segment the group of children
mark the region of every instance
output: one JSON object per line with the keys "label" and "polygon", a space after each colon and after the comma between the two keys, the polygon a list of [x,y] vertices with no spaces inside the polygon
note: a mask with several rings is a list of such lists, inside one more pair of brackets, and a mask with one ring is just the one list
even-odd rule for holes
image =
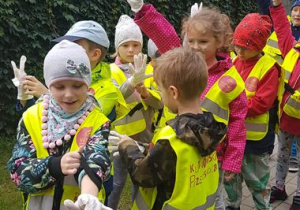
{"label": "group of children", "polygon": [[[12,179],[22,193],[26,209],[116,209],[129,172],[133,184],[132,195],[132,209],[240,209],[242,194],[242,184],[244,180],[251,193],[257,209],[272,209],[270,202],[286,199],[285,184],[291,147],[294,140],[300,147],[300,108],[299,51],[280,0],[273,0],[270,9],[271,17],[254,13],[246,15],[232,33],[229,17],[216,9],[193,5],[191,16],[183,20],[182,35],[183,45],[171,24],[150,4],[144,4],[143,0],[127,0],[135,14],[134,20],[125,14],[121,16],[116,26],[114,63],[108,64],[103,61],[110,44],[107,35],[100,24],[93,21],[80,21],[74,24],[64,36],[53,40],[56,44],[47,54],[44,61],[44,78],[47,88],[32,76],[27,76],[24,70],[26,58],[21,57],[19,69],[12,61],[15,77],[13,81],[18,88],[18,98],[17,111],[24,112],[17,128],[17,141],[8,164]],[[270,175],[269,158],[273,151],[276,128],[279,115],[278,158],[275,185],[270,189],[269,182]],[[282,53],[282,63],[263,51],[271,33],[272,23],[278,39],[278,48]],[[143,44],[142,31],[150,38],[148,52],[152,60],[147,65],[147,56],[141,53]],[[300,209],[300,180],[290,210]],[[292,8],[292,19],[294,10],[300,11],[300,1],[295,1]],[[221,194],[224,188],[227,194],[226,205]],[[294,21],[300,20],[300,14],[296,13]],[[236,52],[236,57],[230,58],[230,52]]]}

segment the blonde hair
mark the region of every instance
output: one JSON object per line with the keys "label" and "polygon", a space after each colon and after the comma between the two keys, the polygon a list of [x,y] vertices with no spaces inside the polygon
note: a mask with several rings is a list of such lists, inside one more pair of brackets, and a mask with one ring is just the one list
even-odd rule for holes
{"label": "blonde hair", "polygon": [[205,88],[207,84],[208,72],[206,63],[202,53],[190,50],[183,47],[180,47],[164,53],[161,57],[157,58],[157,64],[154,73],[154,77],[155,81],[165,89],[167,89],[171,86],[175,86],[179,91],[180,95],[182,99],[188,99],[188,100],[197,98],[201,95]]}
{"label": "blonde hair", "polygon": [[206,30],[210,30],[215,38],[221,43],[223,43],[223,44],[219,49],[219,51],[225,52],[229,52],[230,45],[232,40],[232,36],[233,32],[230,24],[230,20],[228,16],[226,14],[222,14],[219,9],[215,8],[210,8],[204,7],[204,8],[191,17],[185,18],[183,22],[182,31],[182,36],[183,38],[192,27],[195,30],[199,30],[204,28]]}

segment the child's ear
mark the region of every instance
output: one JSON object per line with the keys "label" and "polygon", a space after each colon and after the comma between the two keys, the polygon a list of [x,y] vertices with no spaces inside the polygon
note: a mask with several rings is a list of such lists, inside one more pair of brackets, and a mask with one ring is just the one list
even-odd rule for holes
{"label": "child's ear", "polygon": [[98,48],[96,49],[94,49],[91,54],[91,57],[92,61],[98,61],[100,58],[102,54],[102,51]]}
{"label": "child's ear", "polygon": [[173,99],[178,100],[179,96],[179,92],[177,88],[175,86],[171,85],[169,88],[169,91],[171,95],[173,98]]}

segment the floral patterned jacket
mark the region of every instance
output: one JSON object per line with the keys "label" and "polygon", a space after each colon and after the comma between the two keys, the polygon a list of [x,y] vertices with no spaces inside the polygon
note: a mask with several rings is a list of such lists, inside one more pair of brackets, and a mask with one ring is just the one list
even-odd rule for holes
{"label": "floral patterned jacket", "polygon": [[[13,149],[12,156],[8,162],[8,169],[11,175],[11,178],[20,191],[27,193],[36,193],[47,189],[56,184],[56,181],[64,176],[59,166],[61,158],[69,149],[71,145],[71,141],[65,143],[59,151],[56,156],[49,156],[43,159],[38,159],[36,153],[36,149],[26,128],[22,119],[21,119],[18,126],[17,133],[17,141]],[[110,164],[109,153],[107,149],[110,124],[111,123],[107,122],[97,130],[93,136],[91,136],[82,153],[83,156],[86,160],[89,166],[98,176],[102,182],[109,178],[110,170]],[[78,171],[75,175],[75,179],[81,184],[81,180],[85,174],[85,171],[80,167]]]}

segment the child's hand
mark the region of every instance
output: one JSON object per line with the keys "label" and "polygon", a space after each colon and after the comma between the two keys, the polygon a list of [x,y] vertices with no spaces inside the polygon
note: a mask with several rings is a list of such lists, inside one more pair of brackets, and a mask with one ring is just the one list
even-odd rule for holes
{"label": "child's hand", "polygon": [[227,171],[225,171],[224,176],[225,181],[228,182],[234,178],[235,174],[235,173]]}
{"label": "child's hand", "polygon": [[130,84],[134,87],[136,87],[138,84],[143,83],[144,79],[148,78],[148,74],[146,78],[145,73],[145,72],[147,65],[147,55],[140,53],[138,55],[134,55],[134,66],[131,62],[129,65],[129,70],[132,75],[128,80]]}
{"label": "child's hand", "polygon": [[84,147],[81,146],[77,152],[69,152],[64,155],[63,156],[61,159],[61,169],[63,174],[66,175],[72,175],[76,174],[78,169],[80,166],[81,155],[80,154],[83,150]]}
{"label": "child's hand", "polygon": [[127,0],[127,1],[130,5],[131,6],[131,10],[136,13],[141,9],[144,3],[143,0]]}
{"label": "child's hand", "polygon": [[48,92],[48,89],[37,79],[33,76],[26,76],[24,81],[23,84],[24,89],[26,90],[25,93],[29,95],[32,95],[38,98],[43,94]]}
{"label": "child's hand", "polygon": [[135,87],[135,88],[139,94],[140,94],[143,99],[145,99],[149,97],[150,95],[149,91],[147,89],[144,85],[145,84],[141,83],[139,84]]}
{"label": "child's hand", "polygon": [[32,95],[28,95],[24,92],[27,90],[24,88],[23,83],[25,79],[26,75],[25,70],[25,64],[27,59],[23,54],[20,59],[20,62],[19,67],[18,69],[14,61],[11,61],[11,64],[13,68],[14,74],[15,77],[12,80],[14,84],[18,89],[18,92],[17,99],[22,100],[28,100],[34,97]]}
{"label": "child's hand", "polygon": [[273,6],[277,6],[283,1],[280,0],[272,0]]}
{"label": "child's hand", "polygon": [[195,3],[191,8],[191,12],[190,16],[192,17],[193,16],[199,11],[202,9],[202,4],[203,6],[202,1],[198,7],[198,3]]}
{"label": "child's hand", "polygon": [[67,199],[64,202],[65,207],[69,210],[112,210],[112,209],[102,204],[97,197],[94,196],[89,194],[81,194],[75,203],[72,201]]}

